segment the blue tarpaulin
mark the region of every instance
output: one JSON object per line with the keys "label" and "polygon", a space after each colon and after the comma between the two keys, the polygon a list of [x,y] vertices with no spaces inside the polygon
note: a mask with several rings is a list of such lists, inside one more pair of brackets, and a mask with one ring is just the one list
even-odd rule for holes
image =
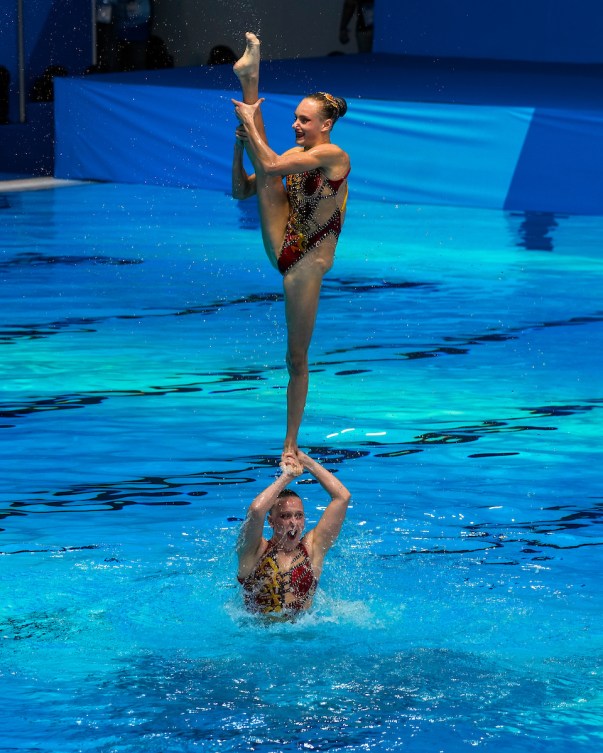
{"label": "blue tarpaulin", "polygon": [[[353,172],[350,189],[360,197],[385,201],[528,209],[603,214],[603,173],[601,141],[603,112],[494,103],[427,101],[406,101],[394,98],[404,93],[382,83],[391,67],[391,57],[379,74],[379,56],[372,56],[370,75],[347,77],[341,61],[281,61],[277,75],[267,81],[263,110],[271,146],[280,153],[294,144],[291,126],[294,110],[301,97],[302,84],[307,92],[319,88],[315,80],[326,80],[330,90],[348,97],[349,113],[334,127],[333,140],[351,153]],[[224,88],[225,72],[218,79],[199,69],[126,76],[105,76],[56,80],[56,149],[55,172],[57,177],[207,188],[228,192],[235,123],[231,96],[238,96],[236,85]],[[301,83],[292,84],[296,71],[305,71]]]}

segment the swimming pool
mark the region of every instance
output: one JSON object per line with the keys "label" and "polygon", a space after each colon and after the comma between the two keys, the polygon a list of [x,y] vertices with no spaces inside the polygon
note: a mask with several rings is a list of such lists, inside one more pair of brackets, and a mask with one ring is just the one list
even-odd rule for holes
{"label": "swimming pool", "polygon": [[[354,495],[342,536],[329,556],[313,612],[293,625],[262,626],[242,612],[235,579],[234,544],[247,503],[274,476],[283,434],[286,375],[280,280],[262,254],[254,210],[213,192],[93,183],[47,191],[0,194],[2,309],[2,515],[1,698],[7,724],[0,733],[0,749],[26,751],[359,751],[592,751],[602,742],[601,495],[600,471],[602,218],[352,202],[335,267],[326,280],[312,351],[310,396],[299,442],[342,478]],[[301,485],[310,524],[324,501],[315,487]]]}

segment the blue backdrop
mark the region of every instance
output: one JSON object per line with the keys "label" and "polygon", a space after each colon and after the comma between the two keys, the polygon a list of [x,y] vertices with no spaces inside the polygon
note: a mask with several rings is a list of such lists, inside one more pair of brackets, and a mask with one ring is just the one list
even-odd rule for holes
{"label": "blue backdrop", "polygon": [[[371,56],[365,80],[354,74],[353,64],[336,59],[317,61],[281,61],[278,66],[267,65],[263,76],[264,112],[271,146],[280,152],[293,145],[292,114],[302,93],[320,89],[319,80],[329,89],[348,98],[348,114],[337,124],[332,138],[353,156],[352,191],[360,197],[379,201],[424,203],[603,214],[603,111],[546,106],[407,101],[390,81],[403,76],[394,68],[390,56]],[[198,187],[228,192],[235,120],[230,97],[237,94],[230,67],[219,75],[201,69],[58,80],[56,84],[56,177]]]}
{"label": "blue backdrop", "polygon": [[598,0],[513,0],[489,2],[481,0],[376,0],[376,33],[374,49],[378,52],[435,57],[454,57],[553,62],[603,63],[603,4]]}

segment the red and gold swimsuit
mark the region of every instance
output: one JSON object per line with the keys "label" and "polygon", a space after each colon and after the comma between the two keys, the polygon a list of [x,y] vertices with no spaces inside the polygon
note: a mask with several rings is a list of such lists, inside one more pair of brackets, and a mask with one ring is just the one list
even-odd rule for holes
{"label": "red and gold swimsuit", "polygon": [[276,558],[276,546],[269,545],[257,564],[254,571],[244,580],[239,579],[244,589],[245,606],[252,612],[266,613],[297,613],[310,607],[318,582],[313,571],[311,562],[304,544],[300,542],[297,547],[289,570],[282,572],[279,568]]}
{"label": "red and gold swimsuit", "polygon": [[290,206],[289,217],[285,233],[284,243],[277,261],[279,270],[284,275],[309,251],[328,239],[334,249],[341,231],[348,191],[347,178],[349,170],[343,178],[338,180],[330,180],[319,168],[310,171],[286,176],[286,188]]}

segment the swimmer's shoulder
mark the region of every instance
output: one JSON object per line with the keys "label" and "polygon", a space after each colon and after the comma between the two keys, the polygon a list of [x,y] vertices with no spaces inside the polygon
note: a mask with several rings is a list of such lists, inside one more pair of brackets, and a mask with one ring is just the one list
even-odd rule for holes
{"label": "swimmer's shoulder", "polygon": [[329,164],[324,166],[323,170],[327,178],[334,181],[344,180],[350,172],[351,166],[350,156],[340,147],[334,144],[330,145],[334,148],[332,154],[332,160],[329,161]]}
{"label": "swimmer's shoulder", "polygon": [[240,556],[238,572],[238,578],[240,582],[244,582],[255,570],[260,561],[267,552],[270,546],[270,541],[262,537],[261,541],[257,549],[253,552],[246,552]]}

